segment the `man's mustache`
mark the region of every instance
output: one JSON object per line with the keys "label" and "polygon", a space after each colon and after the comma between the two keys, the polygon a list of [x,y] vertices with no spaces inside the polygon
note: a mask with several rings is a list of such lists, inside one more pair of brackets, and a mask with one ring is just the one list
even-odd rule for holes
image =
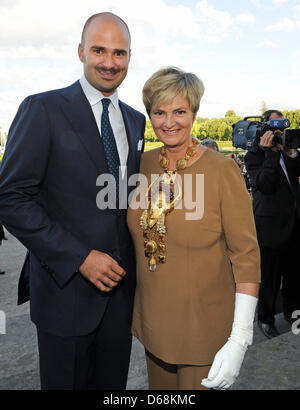
{"label": "man's mustache", "polygon": [[99,71],[108,72],[112,74],[115,74],[120,72],[120,69],[111,68],[109,69],[105,67],[97,67],[98,72]]}

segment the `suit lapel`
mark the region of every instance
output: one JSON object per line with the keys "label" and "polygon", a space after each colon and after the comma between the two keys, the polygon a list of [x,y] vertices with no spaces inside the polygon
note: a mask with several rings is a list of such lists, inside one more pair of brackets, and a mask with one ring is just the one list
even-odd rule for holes
{"label": "suit lapel", "polygon": [[135,129],[136,131],[135,123],[135,119],[132,113],[128,107],[121,101],[119,101],[119,105],[121,110],[125,126],[129,149],[127,161],[127,173],[128,177],[137,171],[137,142],[138,138],[136,136]]}
{"label": "suit lapel", "polygon": [[66,99],[62,106],[62,108],[70,123],[74,131],[80,139],[83,146],[87,152],[97,171],[98,175],[109,172],[106,162],[104,150],[102,142],[92,109],[81,88],[79,81],[76,82],[76,83],[66,89],[64,96]]}
{"label": "suit lapel", "polygon": [[[61,105],[64,112],[69,121],[72,128],[79,138],[83,146],[87,152],[97,171],[98,175],[105,173],[109,173],[105,158],[105,154],[102,141],[99,132],[92,109],[80,85],[78,81],[63,91],[64,101]],[[127,173],[128,177],[137,171],[138,160],[137,153],[137,148],[138,138],[136,135],[135,118],[130,109],[121,100],[119,102],[125,126],[129,149],[127,163]]]}

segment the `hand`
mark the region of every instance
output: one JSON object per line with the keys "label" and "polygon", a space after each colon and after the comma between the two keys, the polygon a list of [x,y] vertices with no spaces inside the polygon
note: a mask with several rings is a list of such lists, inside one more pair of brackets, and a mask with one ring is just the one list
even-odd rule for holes
{"label": "hand", "polygon": [[215,357],[211,368],[207,378],[202,380],[201,384],[205,387],[213,389],[228,389],[235,381],[238,376],[247,348],[243,346],[237,342],[233,340],[229,339],[227,343],[218,351]]}
{"label": "hand", "polygon": [[110,292],[122,279],[126,273],[112,257],[105,253],[94,250],[92,250],[79,269],[82,275],[92,283],[100,290],[106,292]]}
{"label": "hand", "polygon": [[267,131],[261,136],[259,145],[263,148],[269,148],[273,151],[276,151],[283,150],[283,146],[282,145],[278,143],[274,146],[272,143],[272,142],[274,138],[274,133],[271,131]]}

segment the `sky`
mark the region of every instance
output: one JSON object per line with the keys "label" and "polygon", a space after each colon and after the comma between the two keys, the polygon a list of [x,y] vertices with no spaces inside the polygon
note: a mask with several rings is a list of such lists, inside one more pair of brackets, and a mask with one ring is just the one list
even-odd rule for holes
{"label": "sky", "polygon": [[104,11],[110,11],[117,14],[127,22],[132,36],[132,56],[127,77],[119,88],[119,98],[145,114],[141,94],[144,83],[159,68],[172,65],[194,73],[202,79],[206,89],[197,116],[211,118],[224,116],[227,110],[234,110],[239,116],[256,115],[260,113],[263,100],[269,108],[293,110],[300,109],[300,0],[122,0],[0,0],[0,125],[2,131],[8,131],[19,105],[26,96],[52,89],[61,88],[73,83],[82,76],[82,64],[76,55],[83,25],[90,15]]}

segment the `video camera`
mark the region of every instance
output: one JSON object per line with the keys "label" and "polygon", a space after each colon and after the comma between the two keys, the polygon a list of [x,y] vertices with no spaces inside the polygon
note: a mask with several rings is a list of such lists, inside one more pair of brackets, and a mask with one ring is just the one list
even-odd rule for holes
{"label": "video camera", "polygon": [[[300,148],[300,129],[286,129],[290,126],[290,122],[288,118],[276,119],[272,119],[266,122],[263,116],[249,116],[232,125],[233,129],[233,146],[236,148],[241,148],[253,152],[258,151],[260,138],[268,130],[274,131],[274,138],[272,142],[273,145],[280,143],[286,148],[291,149],[291,148],[295,149]],[[256,119],[260,119],[260,121],[250,121],[249,118]]]}

